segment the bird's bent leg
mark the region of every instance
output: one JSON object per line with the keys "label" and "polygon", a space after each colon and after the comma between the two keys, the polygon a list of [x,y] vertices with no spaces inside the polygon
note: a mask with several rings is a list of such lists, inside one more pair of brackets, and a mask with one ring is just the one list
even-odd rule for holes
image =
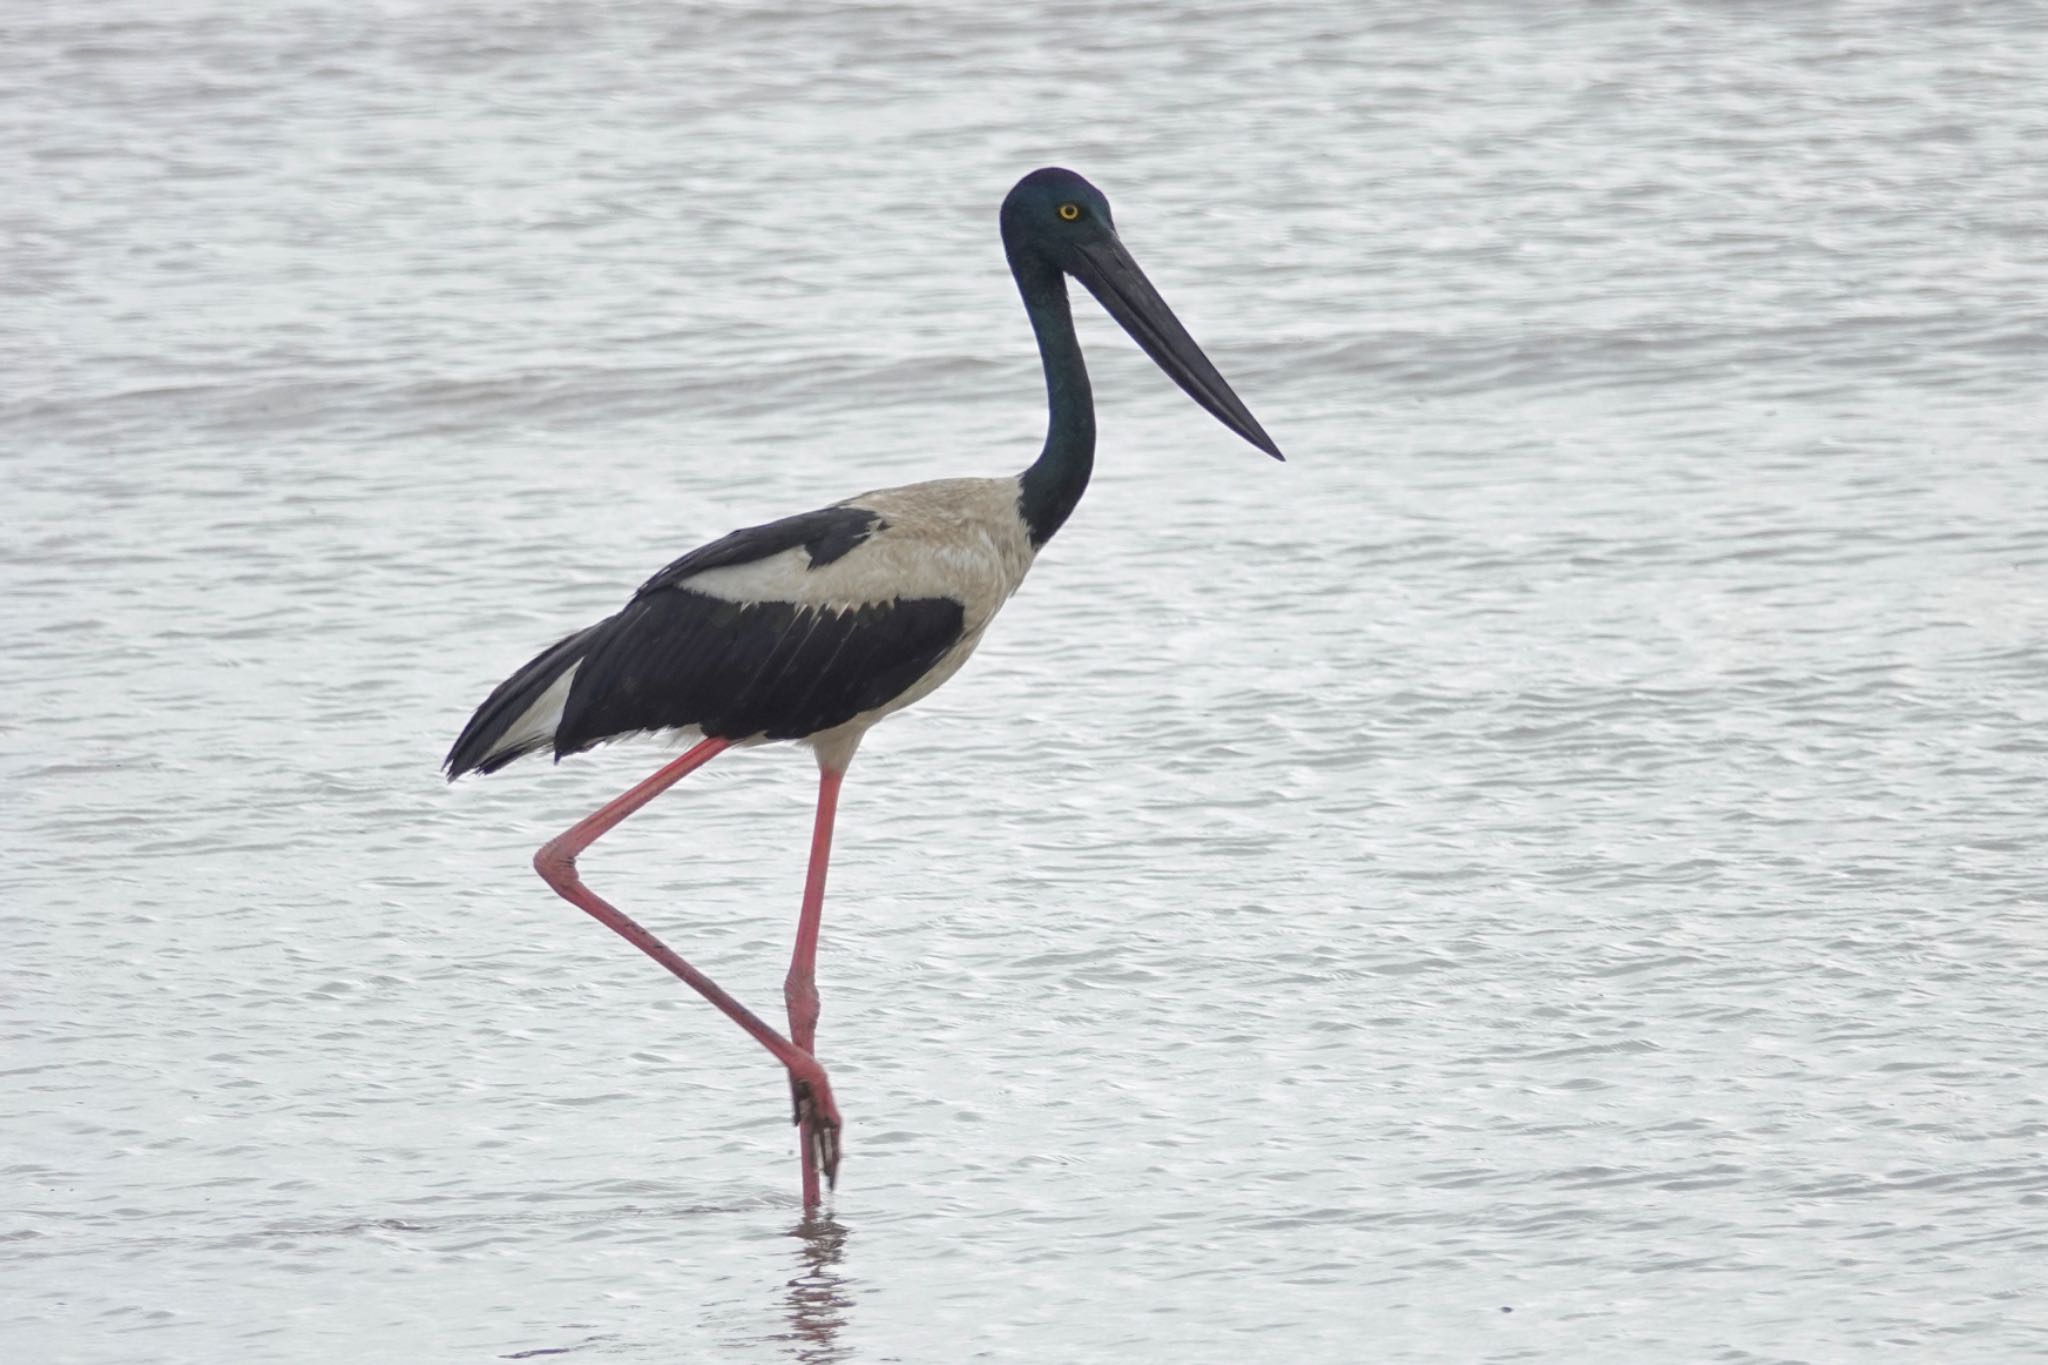
{"label": "bird's bent leg", "polygon": [[[819,793],[809,865],[791,967],[785,982],[785,997],[789,1012],[792,1042],[808,1053],[814,1053],[820,1006],[815,979],[815,962],[819,939],[823,900],[837,800],[845,771],[821,764]],[[799,1127],[805,1203],[808,1208],[818,1202],[818,1175],[822,1171],[829,1182],[836,1180],[838,1134],[836,1130],[811,1121],[805,1112],[805,1096],[793,1073],[792,1078]]]}
{"label": "bird's bent leg", "polygon": [[635,945],[699,993],[767,1048],[788,1069],[801,1118],[820,1134],[815,1140],[821,1165],[829,1178],[836,1177],[840,1120],[825,1071],[808,1051],[782,1036],[636,922],[590,891],[577,874],[575,860],[591,843],[681,779],[732,745],[729,739],[706,739],[641,783],[546,844],[534,855],[534,867],[557,893]]}

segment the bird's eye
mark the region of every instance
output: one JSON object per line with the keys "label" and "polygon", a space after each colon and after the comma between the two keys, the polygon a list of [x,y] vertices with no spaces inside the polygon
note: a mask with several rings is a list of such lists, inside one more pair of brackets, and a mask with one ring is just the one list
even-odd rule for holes
{"label": "bird's eye", "polygon": [[1076,203],[1064,203],[1058,206],[1057,213],[1062,220],[1070,222],[1078,220],[1081,215],[1081,208]]}

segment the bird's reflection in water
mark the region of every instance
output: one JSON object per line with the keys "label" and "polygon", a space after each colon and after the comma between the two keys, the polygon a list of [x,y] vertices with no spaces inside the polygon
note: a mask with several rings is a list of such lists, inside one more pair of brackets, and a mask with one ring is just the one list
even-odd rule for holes
{"label": "bird's reflection in water", "polygon": [[852,1303],[847,1280],[840,1267],[848,1229],[829,1216],[813,1215],[791,1230],[790,1236],[799,1239],[798,1273],[787,1282],[785,1298],[790,1329],[784,1339],[792,1345],[792,1358],[807,1365],[829,1365],[849,1358],[849,1350],[839,1342],[839,1333],[845,1325]]}

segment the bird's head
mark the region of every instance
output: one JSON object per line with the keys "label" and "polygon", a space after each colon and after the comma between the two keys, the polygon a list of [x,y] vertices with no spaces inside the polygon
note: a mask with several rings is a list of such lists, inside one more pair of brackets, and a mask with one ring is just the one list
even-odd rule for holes
{"label": "bird's head", "polygon": [[1095,186],[1076,173],[1060,168],[1043,168],[1024,176],[1007,195],[1001,210],[1001,229],[1007,247],[1029,249],[1062,270],[1078,246],[1116,237],[1108,200]]}
{"label": "bird's head", "polygon": [[1178,321],[1119,240],[1106,196],[1083,177],[1063,168],[1043,168],[1024,176],[1004,199],[1000,219],[1005,248],[1022,285],[1033,275],[1061,272],[1080,281],[1168,375],[1213,416],[1256,447],[1280,460],[1281,452]]}

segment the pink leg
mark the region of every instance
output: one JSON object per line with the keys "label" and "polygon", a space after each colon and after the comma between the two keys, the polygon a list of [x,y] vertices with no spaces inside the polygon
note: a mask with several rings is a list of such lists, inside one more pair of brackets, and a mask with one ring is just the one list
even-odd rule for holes
{"label": "pink leg", "polygon": [[543,846],[534,857],[535,868],[556,892],[628,940],[706,998],[764,1046],[789,1070],[798,1121],[817,1136],[806,1146],[807,1153],[815,1147],[818,1162],[829,1178],[836,1178],[840,1121],[825,1072],[807,1050],[784,1038],[707,977],[669,949],[644,928],[590,891],[581,881],[574,866],[577,856],[598,838],[676,782],[732,745],[730,740],[706,739],[641,783]]}
{"label": "pink leg", "polygon": [[[823,900],[837,800],[845,770],[821,766],[820,785],[811,854],[792,963],[785,984],[785,997],[789,1011],[792,1042],[808,1053],[814,1053],[820,1004],[815,982],[815,961],[819,940]],[[823,1170],[829,1183],[836,1181],[836,1160],[827,1163],[824,1142],[836,1142],[836,1133],[816,1130],[810,1121],[800,1121],[800,1146],[805,1208],[819,1204],[818,1175]]]}

